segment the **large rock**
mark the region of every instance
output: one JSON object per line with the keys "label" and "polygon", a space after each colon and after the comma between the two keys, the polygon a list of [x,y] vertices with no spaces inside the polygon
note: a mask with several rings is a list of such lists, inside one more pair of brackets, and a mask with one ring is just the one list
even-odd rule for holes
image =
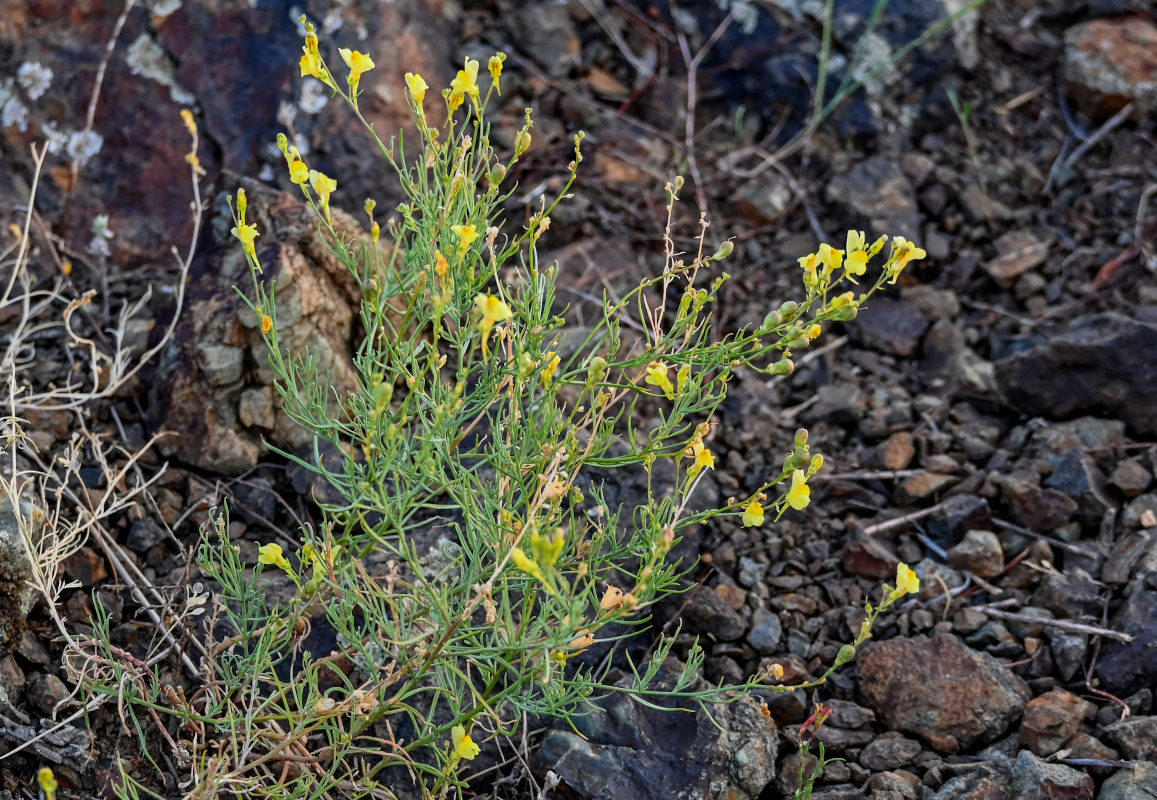
{"label": "large rock", "polygon": [[[588,714],[575,718],[582,737],[566,729],[549,732],[535,756],[539,766],[553,770],[560,778],[567,798],[631,798],[635,800],[716,800],[756,800],[775,776],[777,728],[749,698],[710,710],[716,726],[706,715],[652,709],[618,694]],[[669,676],[679,667],[671,662],[663,668]]]}
{"label": "large rock", "polygon": [[[189,292],[189,308],[162,363],[153,391],[157,427],[171,433],[159,442],[163,454],[211,471],[235,475],[253,467],[265,451],[264,440],[290,452],[309,445],[313,437],[281,412],[281,396],[272,389],[273,377],[257,317],[234,291],[234,285],[251,296],[251,282],[241,248],[219,248],[201,261]],[[249,219],[255,219],[262,234],[256,242],[266,282],[276,281],[277,333],[282,350],[300,356],[306,348],[316,357],[319,372],[340,399],[357,388],[352,362],[351,334],[360,293],[353,275],[326,249],[309,206],[298,198],[249,183]],[[335,227],[350,236],[360,234],[358,224],[338,210],[334,214]],[[269,408],[253,411],[253,394],[268,393]],[[221,203],[216,231],[222,237],[230,236]]]}
{"label": "large rock", "polygon": [[[96,66],[104,58],[120,6],[64,0],[0,3],[0,50],[21,84],[4,94],[0,157],[6,164],[25,162],[31,142],[47,141],[49,149],[36,209],[68,246],[84,253],[94,242],[93,219],[107,214],[112,234],[108,256],[118,264],[171,263],[170,247],[185,247],[192,230],[190,173],[184,159],[191,142],[178,114],[181,108],[193,108],[200,126],[204,192],[265,170],[289,189],[282,156],[271,146],[278,131],[294,132],[311,165],[340,181],[333,203],[354,211],[372,192],[386,209],[399,199],[396,182],[371,137],[317,82],[301,80],[298,65],[303,39],[287,4],[226,0],[203,3],[160,2],[137,3],[125,20],[103,78],[90,132],[84,132]],[[402,4],[355,0],[339,4],[313,0],[298,5],[319,27],[322,51],[335,72],[345,77],[338,46],[371,53],[378,67],[363,78],[362,112],[385,138],[409,122],[403,72],[422,72],[435,95],[453,76],[451,50],[455,41],[445,0],[411,0]],[[24,197],[21,170],[0,170],[0,195]]]}
{"label": "large rock", "polygon": [[1049,756],[1060,750],[1077,731],[1092,705],[1076,695],[1061,689],[1054,689],[1031,700],[1026,706],[1020,730],[1020,738],[1023,745],[1039,757]]}
{"label": "large rock", "polygon": [[[29,560],[24,540],[24,536],[38,537],[43,527],[45,517],[44,512],[28,503],[20,503],[19,508],[14,508],[7,495],[0,495],[0,645],[6,645],[11,641],[19,639],[35,597],[32,585],[32,566]],[[0,683],[0,700],[5,693]]]}
{"label": "large rock", "polygon": [[1112,629],[1134,636],[1132,641],[1103,640],[1101,654],[1096,666],[1096,673],[1105,689],[1118,695],[1125,696],[1144,687],[1150,687],[1157,683],[1157,590],[1139,589],[1129,596],[1110,622]]}
{"label": "large rock", "polygon": [[1012,796],[1018,800],[1094,800],[1094,783],[1091,777],[1085,773],[1064,765],[1045,762],[1027,751],[1020,751],[1012,769],[1011,782]]}
{"label": "large rock", "polygon": [[1157,763],[1150,761],[1141,761],[1136,763],[1133,769],[1122,769],[1105,781],[1098,796],[1098,800],[1150,800],[1157,797]]}
{"label": "large rock", "polygon": [[860,692],[882,721],[895,729],[918,736],[939,752],[951,755],[998,738],[1019,718],[1030,697],[1029,689],[1021,679],[992,657],[972,650],[951,633],[933,637],[898,638],[868,646],[860,660]]}
{"label": "large rock", "polygon": [[1089,411],[1098,411],[1120,419],[1140,437],[1157,437],[1157,403],[1153,402],[1153,387],[1157,385],[1157,325],[1132,319],[1117,313],[1103,313],[1077,318],[1065,332],[1028,348],[996,363],[997,383],[1006,402],[1025,413],[1059,420]]}

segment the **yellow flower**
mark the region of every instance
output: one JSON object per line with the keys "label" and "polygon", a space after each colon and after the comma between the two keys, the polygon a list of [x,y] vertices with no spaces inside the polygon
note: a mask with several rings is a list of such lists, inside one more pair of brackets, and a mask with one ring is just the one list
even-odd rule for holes
{"label": "yellow flower", "polygon": [[915,594],[919,592],[920,588],[920,582],[918,577],[915,572],[904,563],[900,563],[897,568],[897,584],[896,588],[892,593],[893,597],[897,598],[909,594]]}
{"label": "yellow flower", "polygon": [[497,93],[501,96],[500,82],[500,78],[503,68],[503,64],[506,59],[506,53],[500,52],[488,60],[488,68]]}
{"label": "yellow flower", "polygon": [[920,260],[926,257],[926,251],[918,247],[912,242],[901,236],[895,236],[892,241],[892,251],[886,268],[890,276],[890,283],[894,285],[900,274],[911,260]]}
{"label": "yellow flower", "polygon": [[452,728],[453,749],[451,754],[452,760],[457,761],[462,759],[471,760],[480,754],[480,748],[465,731],[463,725],[457,725]]}
{"label": "yellow flower", "polygon": [[499,298],[491,295],[478,294],[475,299],[475,308],[483,315],[477,327],[482,334],[482,346],[483,356],[487,356],[488,337],[495,324],[511,319],[513,314],[508,305]]}
{"label": "yellow flower", "polygon": [[544,581],[544,575],[539,565],[533,560],[529,558],[521,548],[515,547],[511,552],[511,558],[517,568],[530,575]]}
{"label": "yellow flower", "polygon": [[676,381],[676,389],[677,393],[682,393],[688,383],[690,375],[690,364],[685,364],[677,370]]}
{"label": "yellow flower", "polygon": [[314,77],[336,91],[336,85],[322,61],[318,48],[318,40],[312,25],[308,25],[303,50],[303,55],[300,60],[300,72],[302,77]]}
{"label": "yellow flower", "polygon": [[231,229],[231,233],[242,242],[245,253],[254,260],[256,260],[255,248],[254,241],[256,237],[260,235],[255,224],[245,224],[243,223]]}
{"label": "yellow flower", "polygon": [[470,223],[465,225],[455,225],[451,226],[451,230],[459,238],[459,243],[456,252],[458,258],[462,258],[479,235],[475,227]]}
{"label": "yellow flower", "polygon": [[799,264],[805,273],[804,280],[805,289],[810,291],[815,289],[819,282],[817,274],[817,267],[819,263],[817,255],[814,253],[798,259]]}
{"label": "yellow flower", "polygon": [[792,484],[786,495],[786,502],[793,508],[797,510],[801,510],[807,507],[810,503],[810,488],[807,484],[805,474],[800,468],[793,471],[792,480]]}
{"label": "yellow flower", "polygon": [[541,371],[541,377],[544,386],[549,389],[560,364],[560,358],[553,350],[546,355],[546,365]]}
{"label": "yellow flower", "polygon": [[310,169],[308,174],[310,184],[321,199],[320,205],[326,214],[327,220],[332,221],[329,205],[331,194],[337,189],[337,182],[319,171]]}
{"label": "yellow flower", "polygon": [[465,69],[459,70],[451,85],[448,100],[449,111],[453,112],[463,101],[467,94],[477,103],[479,91],[477,84],[477,78],[479,62],[468,58],[465,62]]}
{"label": "yellow flower", "polygon": [[805,330],[804,335],[810,340],[814,340],[820,336],[822,332],[822,326],[819,324],[813,324]]}
{"label": "yellow flower", "polygon": [[435,264],[434,268],[436,273],[443,282],[444,282],[449,269],[448,262],[444,255],[439,250],[435,250]]}
{"label": "yellow flower", "polygon": [[847,257],[844,263],[845,275],[853,283],[857,283],[854,276],[866,274],[866,266],[869,256],[865,242],[865,236],[862,231],[848,230],[846,244]]}
{"label": "yellow flower", "polygon": [[46,800],[55,800],[56,792],[59,787],[58,782],[51,768],[43,767],[38,770],[37,779],[39,785],[44,794]]}
{"label": "yellow flower", "polygon": [[426,92],[429,87],[425,80],[418,74],[407,72],[404,77],[408,88],[416,104],[420,107],[422,106]]}
{"label": "yellow flower", "polygon": [[297,578],[288,559],[284,556],[282,547],[274,542],[260,546],[258,562],[267,565],[275,566],[281,569],[292,578]]}
{"label": "yellow flower", "polygon": [[262,315],[261,320],[261,331],[263,335],[268,335],[272,330],[274,326],[272,318],[268,315]]}
{"label": "yellow flower", "polygon": [[755,527],[763,524],[765,516],[764,510],[761,503],[757,500],[753,500],[745,509],[742,518],[742,524],[747,527]]}
{"label": "yellow flower", "polygon": [[832,275],[834,271],[842,266],[844,255],[844,251],[835,249],[826,243],[820,245],[817,257],[823,267],[822,274],[822,278],[826,281]]}
{"label": "yellow flower", "polygon": [[648,366],[644,380],[646,384],[654,385],[662,389],[667,399],[673,400],[675,395],[675,388],[668,376],[668,369],[667,365],[661,362],[651,362]]}
{"label": "yellow flower", "polygon": [[714,457],[712,452],[699,441],[696,441],[692,446],[692,451],[693,463],[688,469],[688,476],[693,479],[701,472],[703,468],[714,468]]}
{"label": "yellow flower", "polygon": [[373,69],[375,65],[371,57],[358,51],[354,51],[344,48],[339,48],[339,53],[349,68],[349,73],[346,80],[350,90],[350,96],[357,109],[358,84],[363,73]]}
{"label": "yellow flower", "polygon": [[310,171],[304,161],[299,158],[295,158],[290,165],[290,180],[295,184],[303,186],[309,180],[309,176]]}

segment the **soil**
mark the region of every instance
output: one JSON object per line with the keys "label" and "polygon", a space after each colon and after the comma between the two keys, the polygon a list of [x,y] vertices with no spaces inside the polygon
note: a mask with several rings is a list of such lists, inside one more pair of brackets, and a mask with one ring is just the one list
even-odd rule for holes
{"label": "soil", "polygon": [[[735,242],[717,318],[721,334],[755,322],[799,292],[798,258],[854,229],[908,236],[929,253],[853,323],[829,330],[789,378],[744,375],[733,384],[712,438],[715,496],[743,496],[779,465],[800,425],[826,460],[808,510],[758,528],[713,523],[687,546],[700,563],[687,596],[656,610],[655,629],[680,625],[678,656],[698,637],[706,650],[705,680],[738,683],[772,660],[798,681],[819,675],[859,629],[863,605],[903,560],[921,574],[922,594],[882,619],[871,644],[822,688],[766,697],[777,732],[745,774],[713,750],[691,748],[678,773],[661,755],[676,739],[652,718],[617,712],[643,733],[626,741],[592,723],[586,745],[553,732],[525,766],[515,762],[476,780],[476,797],[533,797],[553,773],[559,784],[541,797],[710,797],[791,797],[799,732],[817,702],[835,709],[817,735],[833,757],[814,798],[1138,797],[1157,790],[1157,657],[1157,197],[1157,68],[1148,38],[1157,18],[1146,2],[993,0],[891,66],[886,59],[963,3],[894,0],[860,50],[872,3],[844,0],[836,4],[830,99],[859,51],[878,67],[814,130],[808,129],[823,42],[816,3],[595,1],[455,3],[425,0],[379,8],[368,2],[307,3],[311,18],[347,21],[329,35],[379,54],[379,81],[421,70],[432,86],[447,85],[462,58],[508,52],[496,127],[518,128],[525,106],[535,108],[534,147],[520,172],[509,218],[522,219],[537,187],[559,180],[579,128],[589,135],[577,195],[553,217],[548,256],[559,260],[569,318],[580,326],[603,291],[623,291],[662,265],[663,183],[685,174],[678,244],[690,249],[702,210],[710,217],[708,240]],[[175,273],[167,249],[189,241],[183,129],[148,124],[193,98],[204,139],[206,218],[175,343],[118,393],[77,414],[30,414],[30,431],[43,452],[55,454],[83,430],[110,435],[129,454],[162,428],[177,431],[163,459],[154,450],[139,467],[160,477],[137,512],[105,520],[106,529],[157,587],[183,587],[195,578],[189,558],[210,505],[228,498],[248,557],[259,542],[319,519],[300,470],[261,449],[260,391],[242,380],[201,381],[208,345],[243,349],[251,332],[211,320],[231,319],[230,242],[219,196],[243,180],[289,188],[266,144],[282,124],[307,141],[327,174],[352,175],[348,198],[392,191],[384,171],[359,161],[360,141],[334,107],[311,113],[294,80],[297,40],[287,3],[168,10],[153,2],[126,15],[93,122],[104,147],[74,175],[65,148],[49,156],[30,266],[36,282],[58,281],[65,257],[74,264],[66,289],[100,291],[85,325],[105,331],[147,282],[158,285],[134,330],[147,344],[172,321]],[[91,738],[69,729],[18,753],[70,691],[47,608],[39,602],[0,647],[0,800],[35,796],[35,769],[51,764],[67,797],[102,796],[119,751],[139,778],[170,794],[109,708],[93,714]],[[26,81],[4,84],[27,118],[4,105],[5,222],[21,223],[29,173],[27,143],[56,130],[82,131],[96,71],[121,9],[45,3],[0,28],[9,63],[49,63],[58,79],[37,104]],[[94,543],[68,562],[61,607],[78,631],[90,623],[95,589],[128,648],[152,628]],[[44,374],[70,374],[65,341],[40,343]],[[215,425],[177,410],[216,405],[256,403]],[[400,124],[399,99],[379,92],[369,112],[392,130]],[[144,70],[126,54],[142,39],[160,47],[162,72]],[[96,213],[112,218],[107,255],[93,244]],[[601,790],[583,752],[623,779]],[[1087,63],[1098,49],[1123,56],[1109,65]],[[346,289],[322,286],[329,303],[340,304]],[[71,56],[52,49],[66,25]]]}

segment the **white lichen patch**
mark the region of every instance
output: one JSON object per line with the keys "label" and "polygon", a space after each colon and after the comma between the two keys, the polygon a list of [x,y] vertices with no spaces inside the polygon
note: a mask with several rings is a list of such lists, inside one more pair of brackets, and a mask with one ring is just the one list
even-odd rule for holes
{"label": "white lichen patch", "polygon": [[301,84],[301,92],[298,106],[308,114],[317,114],[324,108],[328,101],[330,91],[325,85],[318,81],[306,81]]}
{"label": "white lichen patch", "polygon": [[26,132],[28,128],[28,107],[18,98],[10,94],[0,107],[0,127],[6,128],[15,126],[22,132]]}
{"label": "white lichen patch", "polygon": [[860,82],[870,96],[879,96],[886,87],[896,82],[901,76],[896,67],[894,56],[886,39],[876,33],[864,34],[858,45],[861,50],[857,63],[853,65],[853,78]]}
{"label": "white lichen patch", "polygon": [[155,81],[168,89],[173,102],[189,106],[195,102],[195,97],[192,93],[180,86],[176,79],[174,64],[157,41],[146,34],[141,34],[128,48],[125,59],[132,72]]}
{"label": "white lichen patch", "polygon": [[69,135],[65,147],[66,153],[72,158],[79,161],[81,165],[85,163],[99,152],[103,145],[103,137],[98,133],[92,130],[85,132],[76,132]]}
{"label": "white lichen patch", "polygon": [[17,81],[30,100],[37,100],[50,88],[53,77],[53,70],[37,62],[25,62],[17,69]]}
{"label": "white lichen patch", "polygon": [[109,227],[109,216],[101,214],[94,217],[91,226],[93,237],[87,248],[88,252],[95,256],[108,257],[111,253],[108,243],[115,235]]}

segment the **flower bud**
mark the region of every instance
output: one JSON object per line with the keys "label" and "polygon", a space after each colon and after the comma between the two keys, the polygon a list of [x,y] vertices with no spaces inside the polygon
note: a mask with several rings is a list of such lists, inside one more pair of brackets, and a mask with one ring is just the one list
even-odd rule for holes
{"label": "flower bud", "polygon": [[791,375],[794,371],[794,362],[789,358],[783,358],[771,366],[771,371],[773,375],[782,376],[786,376]]}
{"label": "flower bud", "polygon": [[856,648],[850,644],[844,644],[839,650],[835,659],[834,666],[838,668],[852,661],[856,656]]}
{"label": "flower bud", "polygon": [[728,240],[721,243],[717,250],[711,258],[711,260],[720,260],[725,259],[731,255],[734,249],[733,241]]}

